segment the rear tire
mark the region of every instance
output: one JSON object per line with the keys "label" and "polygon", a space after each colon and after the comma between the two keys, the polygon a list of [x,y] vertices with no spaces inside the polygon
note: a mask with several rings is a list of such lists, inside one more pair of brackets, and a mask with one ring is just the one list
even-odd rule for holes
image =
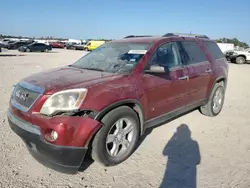
{"label": "rear tire", "polygon": [[213,88],[211,93],[207,104],[203,106],[200,107],[200,112],[204,115],[211,117],[217,116],[221,111],[223,107],[225,95],[225,90],[224,83],[222,82],[220,83],[216,83]]}
{"label": "rear tire", "polygon": [[246,59],[244,57],[240,56],[236,58],[236,64],[245,64],[246,63]]}
{"label": "rear tire", "polygon": [[26,52],[30,52],[32,51],[28,48],[27,47]]}
{"label": "rear tire", "polygon": [[122,106],[113,110],[106,114],[102,120],[103,126],[98,132],[95,136],[92,143],[92,149],[91,154],[92,158],[105,166],[113,166],[118,164],[122,162],[128,158],[134,151],[136,147],[138,142],[139,136],[140,125],[138,117],[135,111],[130,108],[126,106]]}

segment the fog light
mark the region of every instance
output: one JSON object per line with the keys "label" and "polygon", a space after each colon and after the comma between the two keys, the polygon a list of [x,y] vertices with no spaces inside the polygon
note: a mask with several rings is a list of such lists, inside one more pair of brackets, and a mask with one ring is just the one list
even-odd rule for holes
{"label": "fog light", "polygon": [[54,130],[52,130],[50,135],[51,139],[51,141],[55,141],[58,137],[58,133]]}

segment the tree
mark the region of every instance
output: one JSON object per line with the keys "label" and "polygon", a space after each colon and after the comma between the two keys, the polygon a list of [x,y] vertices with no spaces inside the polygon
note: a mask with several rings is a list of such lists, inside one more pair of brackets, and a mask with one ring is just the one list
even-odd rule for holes
{"label": "tree", "polygon": [[232,43],[236,46],[247,48],[249,48],[249,45],[247,43],[239,41],[239,40],[235,38],[231,39],[227,38],[219,38],[221,39],[217,39],[216,42],[221,43]]}

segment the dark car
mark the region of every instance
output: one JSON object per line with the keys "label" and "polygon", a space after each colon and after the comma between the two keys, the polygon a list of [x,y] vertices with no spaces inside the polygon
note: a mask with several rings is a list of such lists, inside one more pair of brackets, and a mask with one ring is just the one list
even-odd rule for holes
{"label": "dark car", "polygon": [[199,35],[185,35],[169,33],[161,37],[128,37],[124,39],[107,42],[70,65],[29,76],[17,83],[11,96],[8,112],[8,118],[11,129],[22,138],[33,157],[43,164],[62,172],[76,173],[83,161],[85,155],[88,151],[93,159],[106,166],[116,165],[127,159],[133,152],[137,146],[140,137],[144,134],[146,129],[163,123],[168,120],[195,109],[199,109],[202,114],[213,117],[218,115],[222,110],[228,78],[228,63],[220,49],[214,41],[205,36]]}
{"label": "dark car", "polygon": [[75,47],[76,43],[74,42],[69,42],[71,43],[66,43],[65,48],[68,49],[75,49]]}
{"label": "dark car", "polygon": [[18,49],[19,47],[24,46],[29,44],[29,42],[23,41],[19,41],[21,42],[16,42],[7,44],[6,47],[7,49],[12,50]]}
{"label": "dark car", "polygon": [[48,52],[52,50],[52,47],[49,45],[42,43],[34,43],[30,44],[26,46],[22,46],[19,48],[17,49],[21,52]]}
{"label": "dark car", "polygon": [[11,44],[15,43],[17,41],[6,41],[2,43],[3,47],[3,48],[7,48],[8,45]]}
{"label": "dark car", "polygon": [[2,52],[2,48],[4,47],[4,44],[2,43],[0,43],[0,52]]}

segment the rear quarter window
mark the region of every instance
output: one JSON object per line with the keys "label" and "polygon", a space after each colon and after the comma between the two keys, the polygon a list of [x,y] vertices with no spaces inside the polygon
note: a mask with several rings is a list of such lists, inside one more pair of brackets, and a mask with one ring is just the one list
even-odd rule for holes
{"label": "rear quarter window", "polygon": [[217,42],[211,41],[205,41],[204,44],[207,50],[215,59],[219,59],[224,58],[224,55],[221,50],[216,43]]}
{"label": "rear quarter window", "polygon": [[182,41],[181,44],[181,55],[186,65],[187,64],[194,64],[207,61],[206,54],[204,52],[195,41]]}

